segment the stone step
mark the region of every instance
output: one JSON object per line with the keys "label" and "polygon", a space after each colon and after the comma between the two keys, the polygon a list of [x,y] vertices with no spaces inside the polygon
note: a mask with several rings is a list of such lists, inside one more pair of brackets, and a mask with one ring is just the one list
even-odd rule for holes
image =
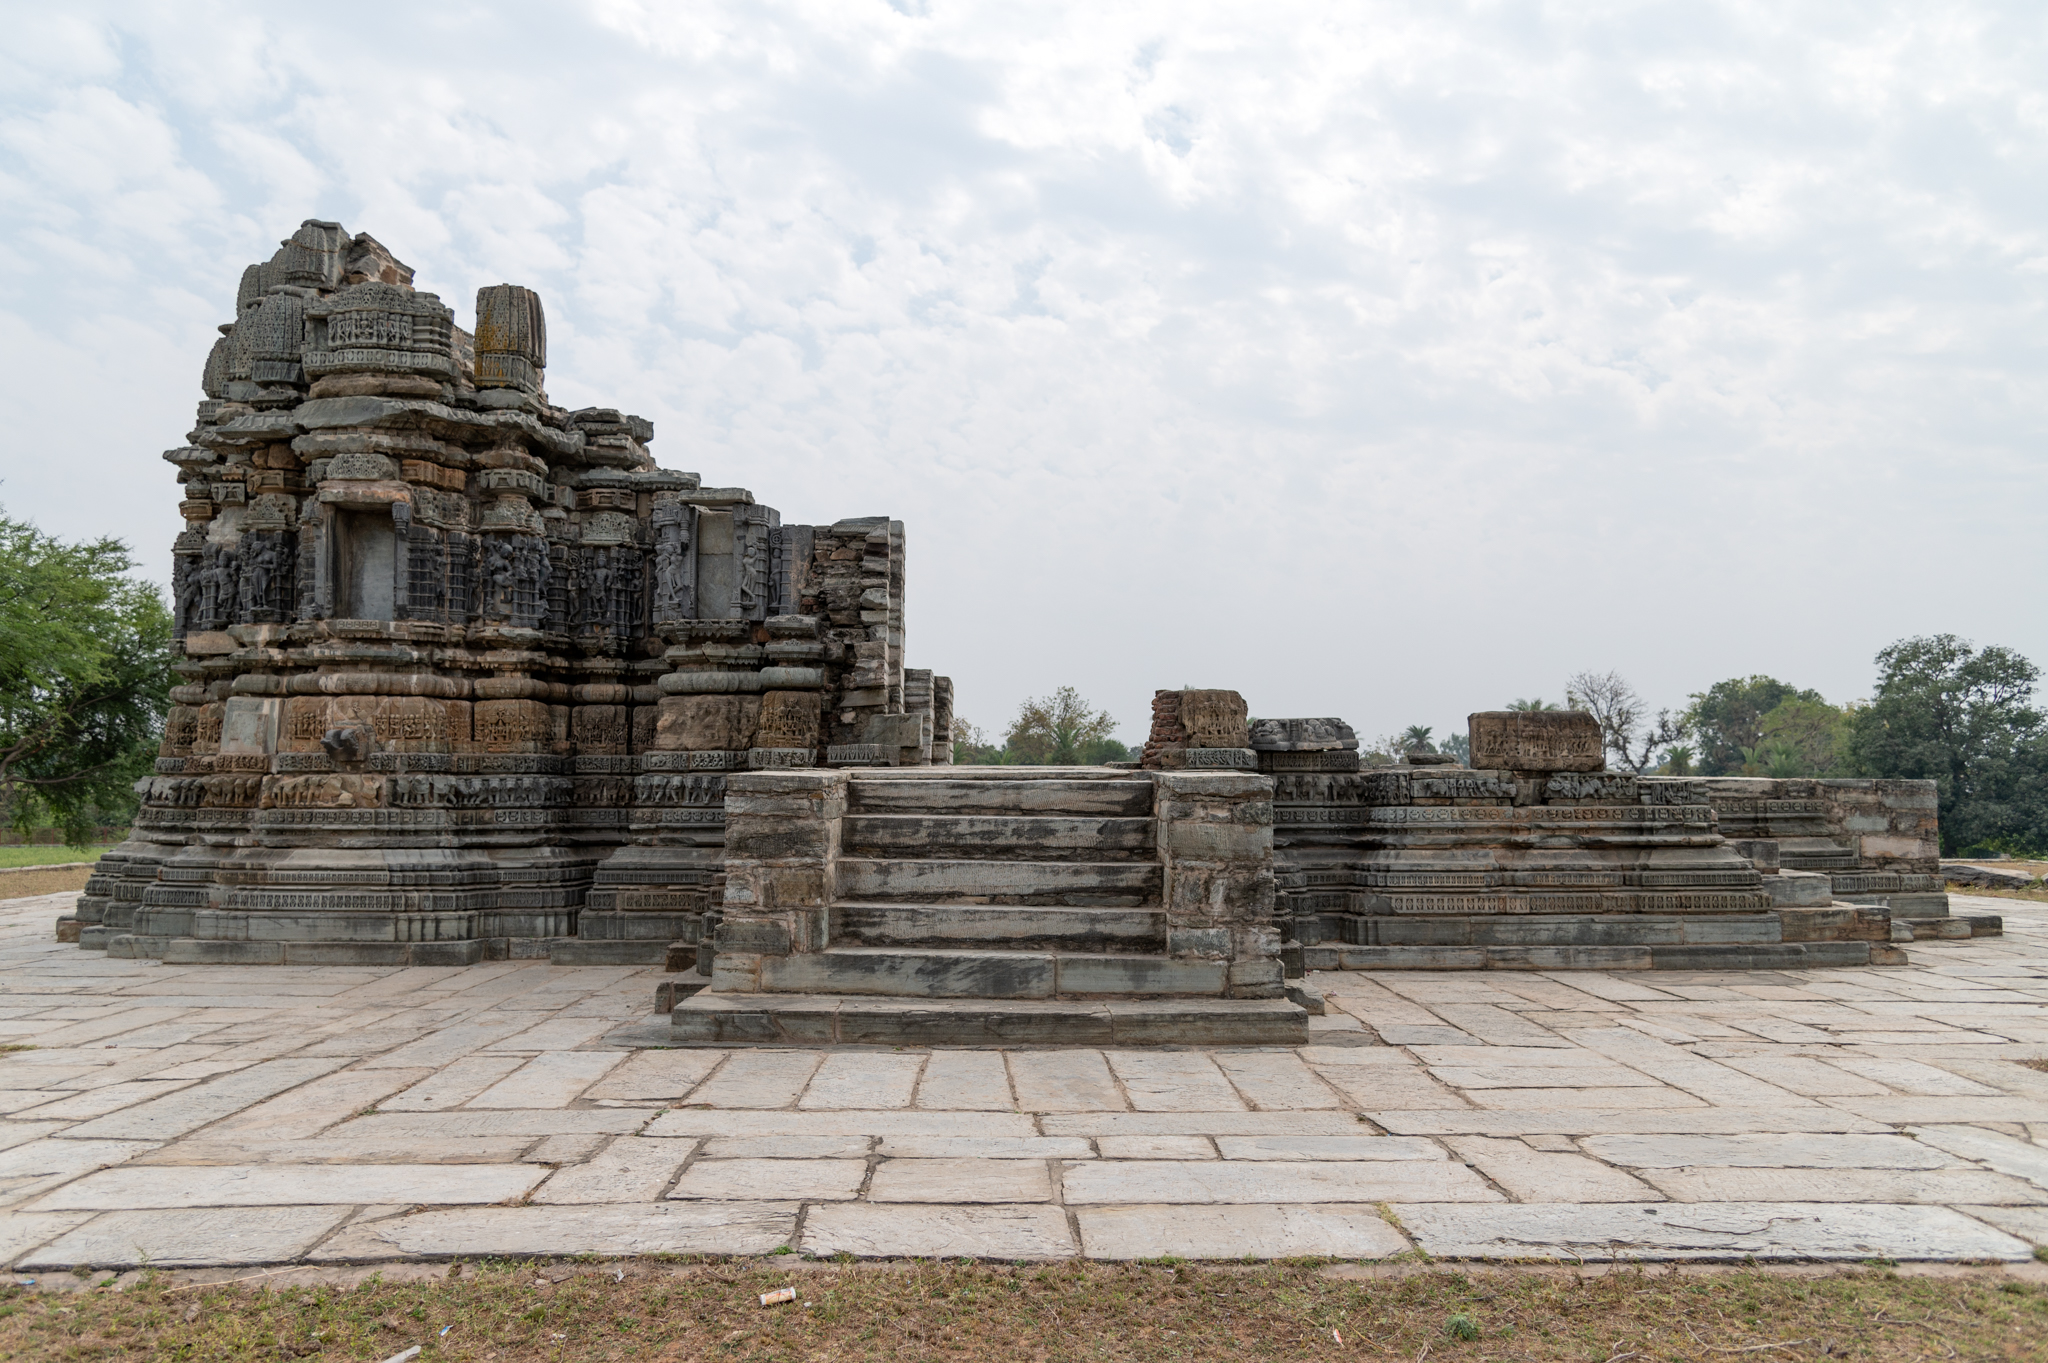
{"label": "stone step", "polygon": [[1147,817],[1153,812],[1153,784],[1148,780],[1112,779],[935,779],[879,778],[856,774],[848,785],[848,814],[940,814],[945,815]]}
{"label": "stone step", "polygon": [[847,816],[842,823],[842,854],[891,857],[969,856],[981,859],[1056,861],[1152,860],[1156,857],[1152,820],[1148,817],[1090,817],[1023,815],[860,814]]}
{"label": "stone step", "polygon": [[724,994],[706,990],[676,1001],[669,1016],[672,1040],[678,1045],[701,1044],[964,1046],[1070,1045],[1297,1046],[1309,1041],[1307,1011],[1291,1000],[1162,999],[1150,1000],[960,1000],[919,1001],[827,994],[782,995]]}
{"label": "stone step", "polygon": [[832,906],[830,927],[832,942],[842,945],[971,949],[1045,950],[1067,952],[1160,951],[1165,945],[1166,917],[1162,909],[914,904],[883,904],[849,900]]}
{"label": "stone step", "polygon": [[1859,940],[1799,943],[1747,943],[1632,946],[1311,946],[1301,949],[1305,970],[1677,970],[1698,971],[1752,969],[1770,970],[1906,963],[1903,955],[1887,944]]}
{"label": "stone step", "polygon": [[666,960],[667,940],[637,939],[598,939],[570,938],[551,940],[547,957],[551,964],[561,966],[635,965],[640,966],[662,966]]}
{"label": "stone step", "polygon": [[1163,869],[1157,862],[1096,862],[975,860],[954,858],[909,859],[841,857],[837,863],[838,887],[841,899],[924,903],[1064,905],[1106,907],[1131,907],[1157,904],[1163,887]]}
{"label": "stone step", "polygon": [[762,957],[760,963],[760,989],[775,993],[818,993],[926,998],[1049,999],[1060,997],[1124,995],[1184,995],[1222,997],[1227,985],[1227,963],[1201,959],[1177,959],[1159,955],[990,950],[985,951],[859,947],[833,947],[821,952]]}
{"label": "stone step", "polygon": [[1975,936],[2002,936],[2002,917],[1994,915],[1954,915],[1942,917],[1894,918],[1894,922],[1905,924],[1912,932],[1913,940],[1965,940]]}

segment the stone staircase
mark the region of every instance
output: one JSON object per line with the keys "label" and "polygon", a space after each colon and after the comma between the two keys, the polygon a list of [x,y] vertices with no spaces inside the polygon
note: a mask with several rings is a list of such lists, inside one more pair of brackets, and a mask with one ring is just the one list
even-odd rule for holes
{"label": "stone staircase", "polygon": [[761,956],[756,992],[714,986],[677,1006],[671,1017],[677,1036],[695,1040],[882,1040],[990,1044],[1032,1040],[1070,1042],[1300,1042],[1305,1032],[1305,1011],[1285,998],[1232,998],[1230,960],[1171,950],[1164,896],[1169,867],[1160,853],[1155,781],[1147,774],[1095,769],[913,769],[857,770],[847,779],[823,941],[819,949]]}

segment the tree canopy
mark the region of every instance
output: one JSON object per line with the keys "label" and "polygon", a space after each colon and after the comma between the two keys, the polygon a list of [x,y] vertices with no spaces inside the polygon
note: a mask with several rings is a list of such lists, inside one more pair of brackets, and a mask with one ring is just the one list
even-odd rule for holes
{"label": "tree canopy", "polygon": [[990,743],[979,728],[960,719],[955,720],[955,763],[962,765],[1099,765],[1105,762],[1132,760],[1133,754],[1113,736],[1117,723],[1106,710],[1097,710],[1071,686],[1061,686],[1050,696],[1025,700],[1007,730],[1001,748]]}
{"label": "tree canopy", "polygon": [[127,547],[111,537],[68,545],[22,521],[0,515],[0,799],[7,822],[20,831],[54,823],[74,845],[86,844],[100,822],[125,821],[134,807],[130,784],[149,770],[169,703],[171,618],[154,586],[125,577],[132,564]]}
{"label": "tree canopy", "polygon": [[1818,691],[1800,690],[1768,676],[1754,675],[1713,684],[1707,691],[1690,695],[1692,703],[1683,716],[1682,729],[1693,738],[1697,754],[1697,772],[1703,776],[1764,775],[1765,771],[1745,770],[1755,766],[1755,753],[1745,757],[1744,749],[1757,750],[1763,746],[1763,718],[1791,698],[1825,705]]}
{"label": "tree canopy", "polygon": [[2039,669],[2021,654],[1995,645],[1979,650],[1957,636],[1947,634],[1901,640],[1877,654],[1879,677],[1875,699],[1856,711],[1848,726],[1847,751],[1859,775],[1934,779],[1939,790],[1942,849],[1945,855],[1981,846],[2016,852],[2048,852],[2048,732],[2042,712],[2031,704]]}

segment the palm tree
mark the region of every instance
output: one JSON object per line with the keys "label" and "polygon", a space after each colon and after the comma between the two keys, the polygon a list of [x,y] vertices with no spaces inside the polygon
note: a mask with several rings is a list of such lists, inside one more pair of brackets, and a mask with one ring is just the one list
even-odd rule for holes
{"label": "palm tree", "polygon": [[1527,712],[1542,711],[1553,711],[1560,708],[1556,705],[1538,698],[1512,700],[1506,707],[1509,711],[1523,711]]}
{"label": "palm tree", "polygon": [[1432,752],[1431,736],[1433,731],[1431,726],[1411,725],[1401,734],[1400,743],[1404,751],[1412,751],[1418,749]]}

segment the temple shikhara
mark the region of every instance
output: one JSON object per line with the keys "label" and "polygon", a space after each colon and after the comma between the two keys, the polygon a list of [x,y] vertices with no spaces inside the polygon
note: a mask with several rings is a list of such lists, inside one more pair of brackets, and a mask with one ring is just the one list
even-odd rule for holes
{"label": "temple shikhara", "polygon": [[748,491],[656,465],[651,422],[614,408],[561,409],[547,399],[545,311],[537,294],[509,283],[480,289],[469,328],[374,237],[309,220],[268,261],[250,266],[204,368],[196,426],[167,458],[183,494],[173,589],[181,684],[131,838],[105,857],[62,933],[111,954],[187,962],[452,965],[499,958],[668,967],[659,1000],[678,1040],[994,1044],[1300,1042],[1321,1006],[1304,972],[1340,968],[1680,969],[1887,964],[1895,940],[1997,931],[1997,920],[1951,918],[1938,875],[1932,782],[1668,780],[1606,771],[1599,729],[1582,713],[1475,713],[1468,767],[1424,751],[1395,766],[1361,769],[1353,731],[1339,719],[1255,719],[1234,691],[1160,691],[1143,763],[1095,768],[952,767],[952,682],[906,663],[906,528],[883,514],[794,526]]}

